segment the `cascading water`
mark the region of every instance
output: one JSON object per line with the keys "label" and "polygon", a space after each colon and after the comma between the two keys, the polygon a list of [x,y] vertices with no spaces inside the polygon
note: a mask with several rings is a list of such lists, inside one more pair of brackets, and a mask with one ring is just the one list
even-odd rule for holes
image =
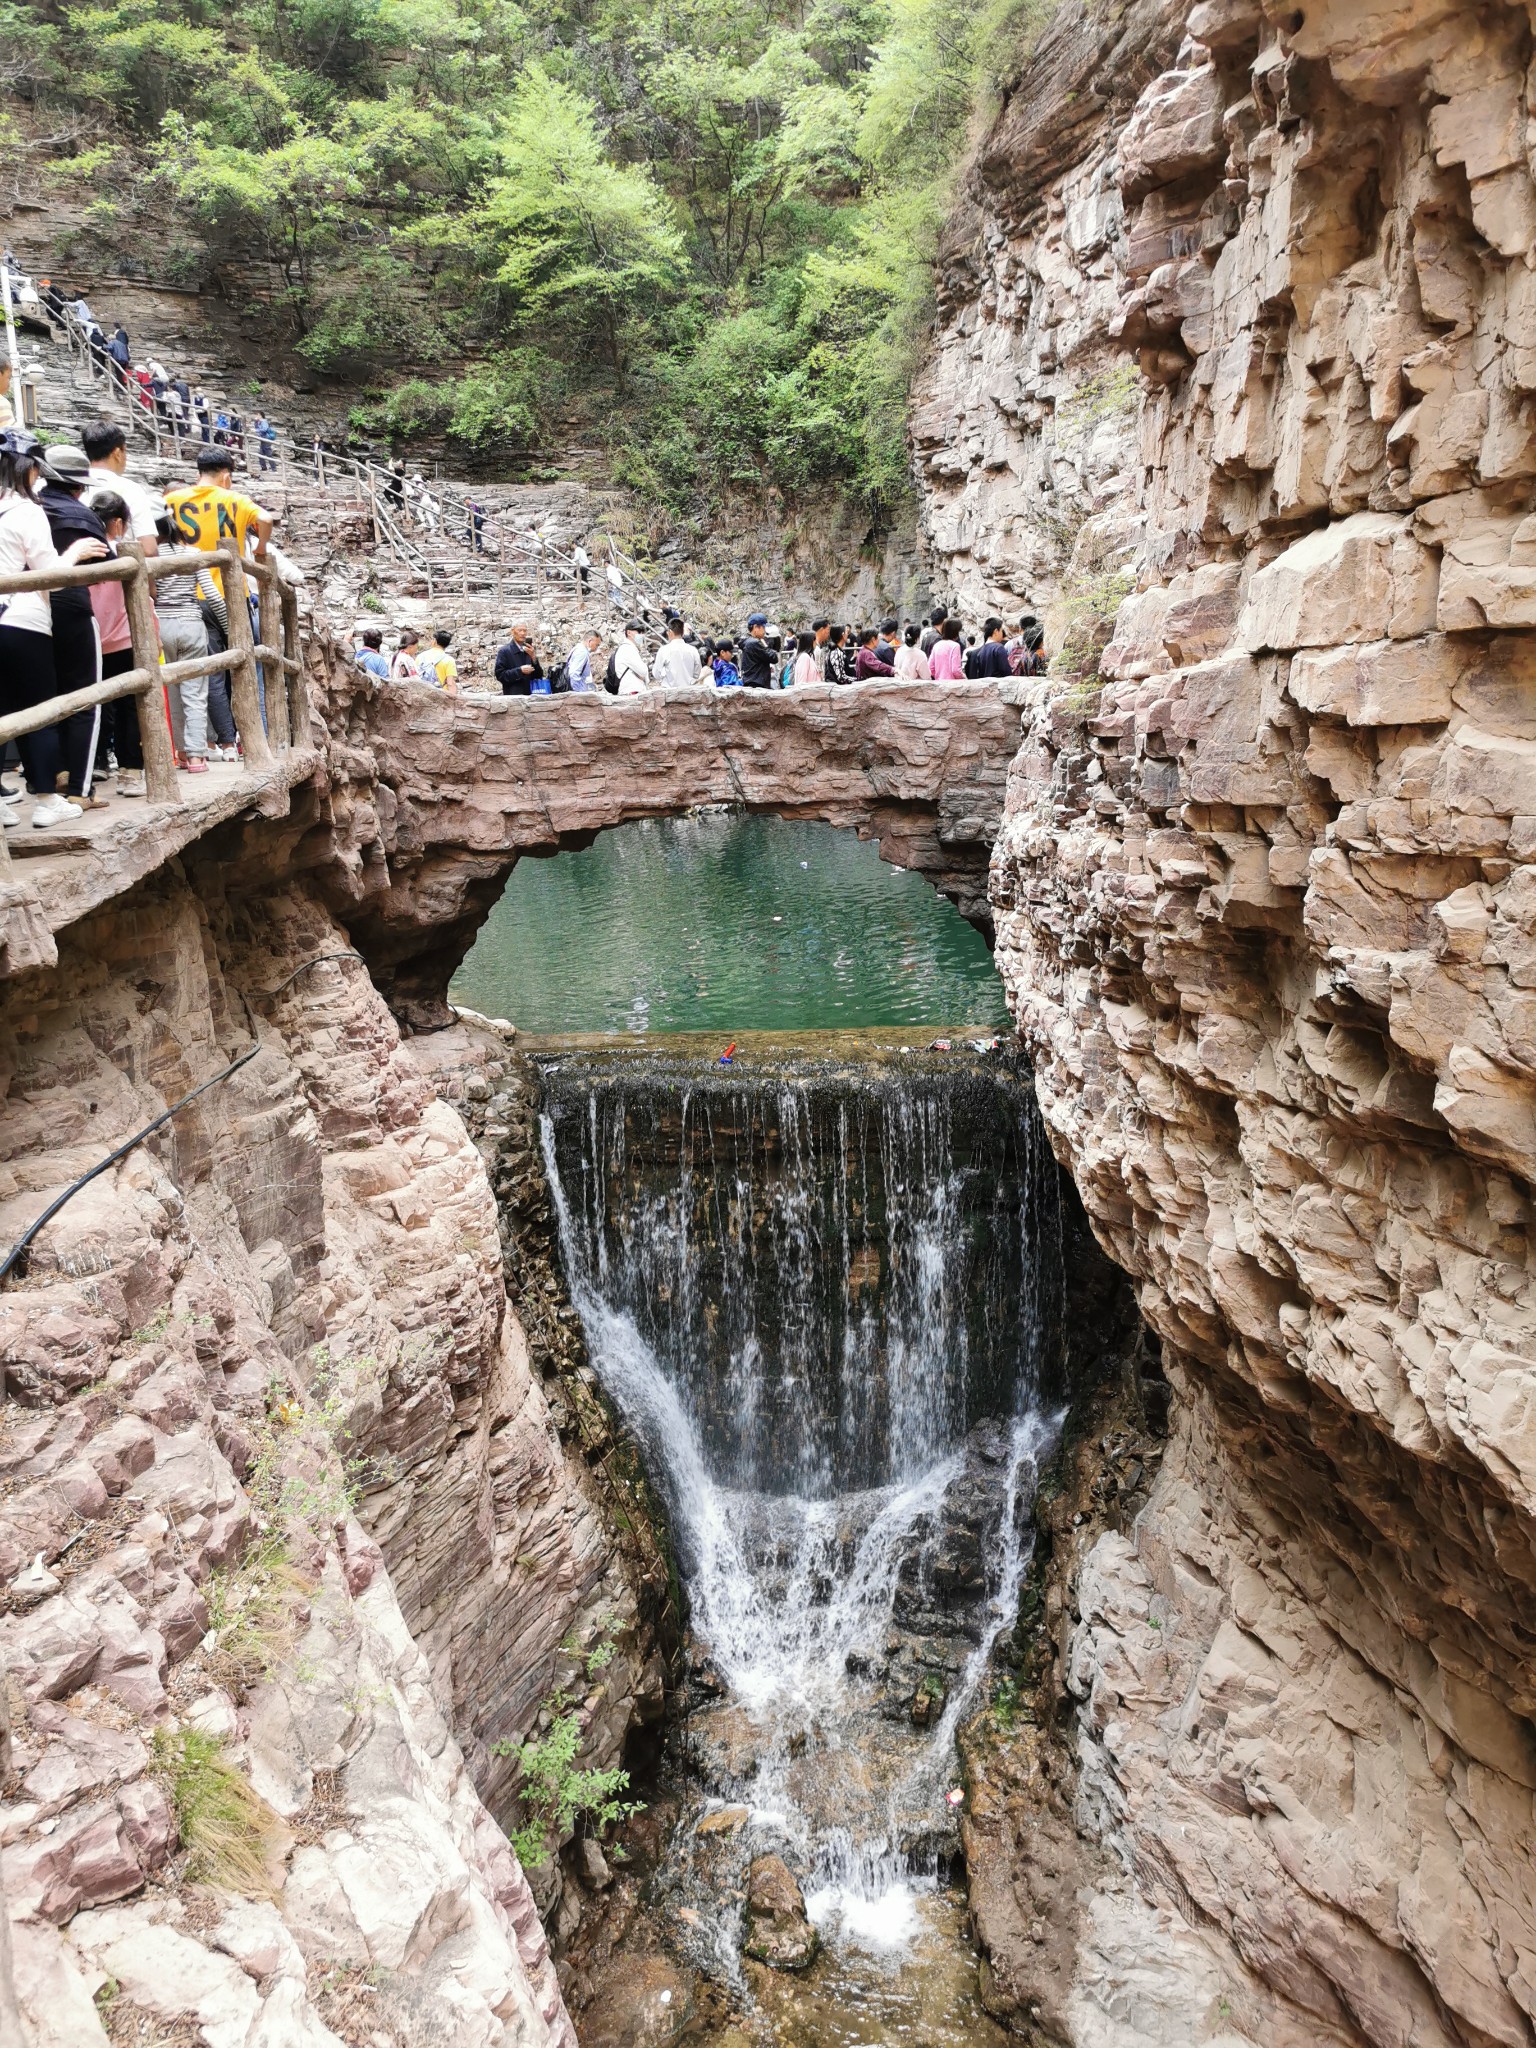
{"label": "cascading water", "polygon": [[[956,1839],[948,1802],[955,1734],[1018,1603],[1037,1460],[1054,1433],[1049,1407],[1064,1337],[1064,1258],[1059,1183],[1024,1072],[995,1056],[863,1065],[785,1060],[754,1078],[628,1054],[596,1054],[553,1061],[546,1071],[543,1145],[571,1289],[596,1371],[639,1441],[670,1508],[708,1702],[690,1715],[684,1742],[705,1791],[704,1815],[740,1804],[746,1855],[771,1845],[801,1873],[810,1916],[836,1940],[894,1953],[917,1931],[917,1898]],[[727,1884],[725,1904],[699,1914],[701,1961],[735,1972],[741,1898]],[[716,1855],[703,1826],[698,1857]]]}

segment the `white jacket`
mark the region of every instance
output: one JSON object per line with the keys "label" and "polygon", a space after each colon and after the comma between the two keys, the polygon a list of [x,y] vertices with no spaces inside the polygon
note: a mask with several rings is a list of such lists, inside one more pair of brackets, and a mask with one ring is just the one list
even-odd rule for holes
{"label": "white jacket", "polygon": [[[0,573],[24,573],[50,570],[60,565],[60,556],[54,544],[46,512],[34,499],[12,490],[0,494]],[[48,591],[33,591],[0,596],[0,625],[51,637],[52,622]]]}
{"label": "white jacket", "polygon": [[617,693],[620,697],[647,693],[649,685],[643,653],[634,641],[626,635],[619,641],[615,651],[615,670],[618,686]]}

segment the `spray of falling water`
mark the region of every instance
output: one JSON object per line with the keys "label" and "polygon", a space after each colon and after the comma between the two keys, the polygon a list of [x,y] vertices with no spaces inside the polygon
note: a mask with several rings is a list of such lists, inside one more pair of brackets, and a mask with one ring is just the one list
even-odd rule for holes
{"label": "spray of falling water", "polygon": [[[1056,1429],[1031,1403],[1061,1250],[1045,1167],[1023,1147],[1032,1182],[1018,1203],[1023,1255],[992,1288],[981,1328],[1009,1327],[1020,1355],[1009,1383],[1015,1411],[999,1446],[985,1598],[970,1625],[970,1648],[934,1728],[910,1741],[898,1774],[874,1786],[850,1771],[835,1820],[811,1814],[797,1793],[796,1761],[808,1736],[823,1748],[826,1772],[857,1758],[857,1673],[880,1660],[904,1583],[922,1582],[941,1538],[948,1502],[965,1474],[974,1344],[958,1291],[976,1276],[961,1258],[965,1184],[953,1160],[945,1097],[892,1096],[878,1107],[842,1102],[834,1119],[816,1116],[804,1090],[782,1082],[765,1104],[762,1090],[684,1091],[669,1104],[678,1156],[675,1183],[656,1194],[658,1138],[622,1089],[547,1108],[540,1131],[571,1291],[597,1374],[638,1440],[668,1503],[694,1625],[724,1686],[760,1735],[749,1794],[756,1839],[789,1852],[807,1877],[807,1910],[830,1934],[881,1954],[898,1954],[915,1931],[918,1891],[932,1881],[956,1734],[1015,1609],[1029,1555],[1027,1514],[1038,1464]],[[882,1213],[885,1292],[875,1303],[861,1285],[870,1217]],[[735,1247],[736,1266],[703,1284],[704,1238]],[[716,1930],[722,1968],[734,1962],[733,1929]],[[833,1398],[813,1400],[829,1359],[835,1369]],[[563,1161],[555,1120],[563,1112],[568,1140]]]}

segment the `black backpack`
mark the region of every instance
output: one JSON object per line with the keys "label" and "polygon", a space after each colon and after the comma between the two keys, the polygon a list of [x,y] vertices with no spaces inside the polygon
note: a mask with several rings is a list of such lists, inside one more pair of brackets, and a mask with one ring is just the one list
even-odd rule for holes
{"label": "black backpack", "polygon": [[616,647],[609,655],[604,675],[604,687],[608,694],[617,696],[619,680],[617,668],[617,652]]}

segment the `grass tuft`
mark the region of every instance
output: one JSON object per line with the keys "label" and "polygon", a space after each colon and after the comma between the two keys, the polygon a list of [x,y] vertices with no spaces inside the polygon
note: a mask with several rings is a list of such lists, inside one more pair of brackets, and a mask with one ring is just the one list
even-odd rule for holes
{"label": "grass tuft", "polygon": [[299,1632],[299,1610],[313,1587],[289,1558],[286,1540],[273,1535],[250,1549],[235,1567],[213,1573],[204,1588],[213,1640],[206,1661],[211,1675],[242,1698],[252,1686],[272,1676],[282,1660],[294,1648]]}
{"label": "grass tuft", "polygon": [[212,1884],[248,1897],[270,1896],[274,1889],[270,1866],[280,1828],[279,1819],[228,1755],[220,1738],[195,1729],[156,1730],[151,1764],[165,1786],[175,1812],[182,1846],[187,1851],[186,1877],[189,1882]]}

